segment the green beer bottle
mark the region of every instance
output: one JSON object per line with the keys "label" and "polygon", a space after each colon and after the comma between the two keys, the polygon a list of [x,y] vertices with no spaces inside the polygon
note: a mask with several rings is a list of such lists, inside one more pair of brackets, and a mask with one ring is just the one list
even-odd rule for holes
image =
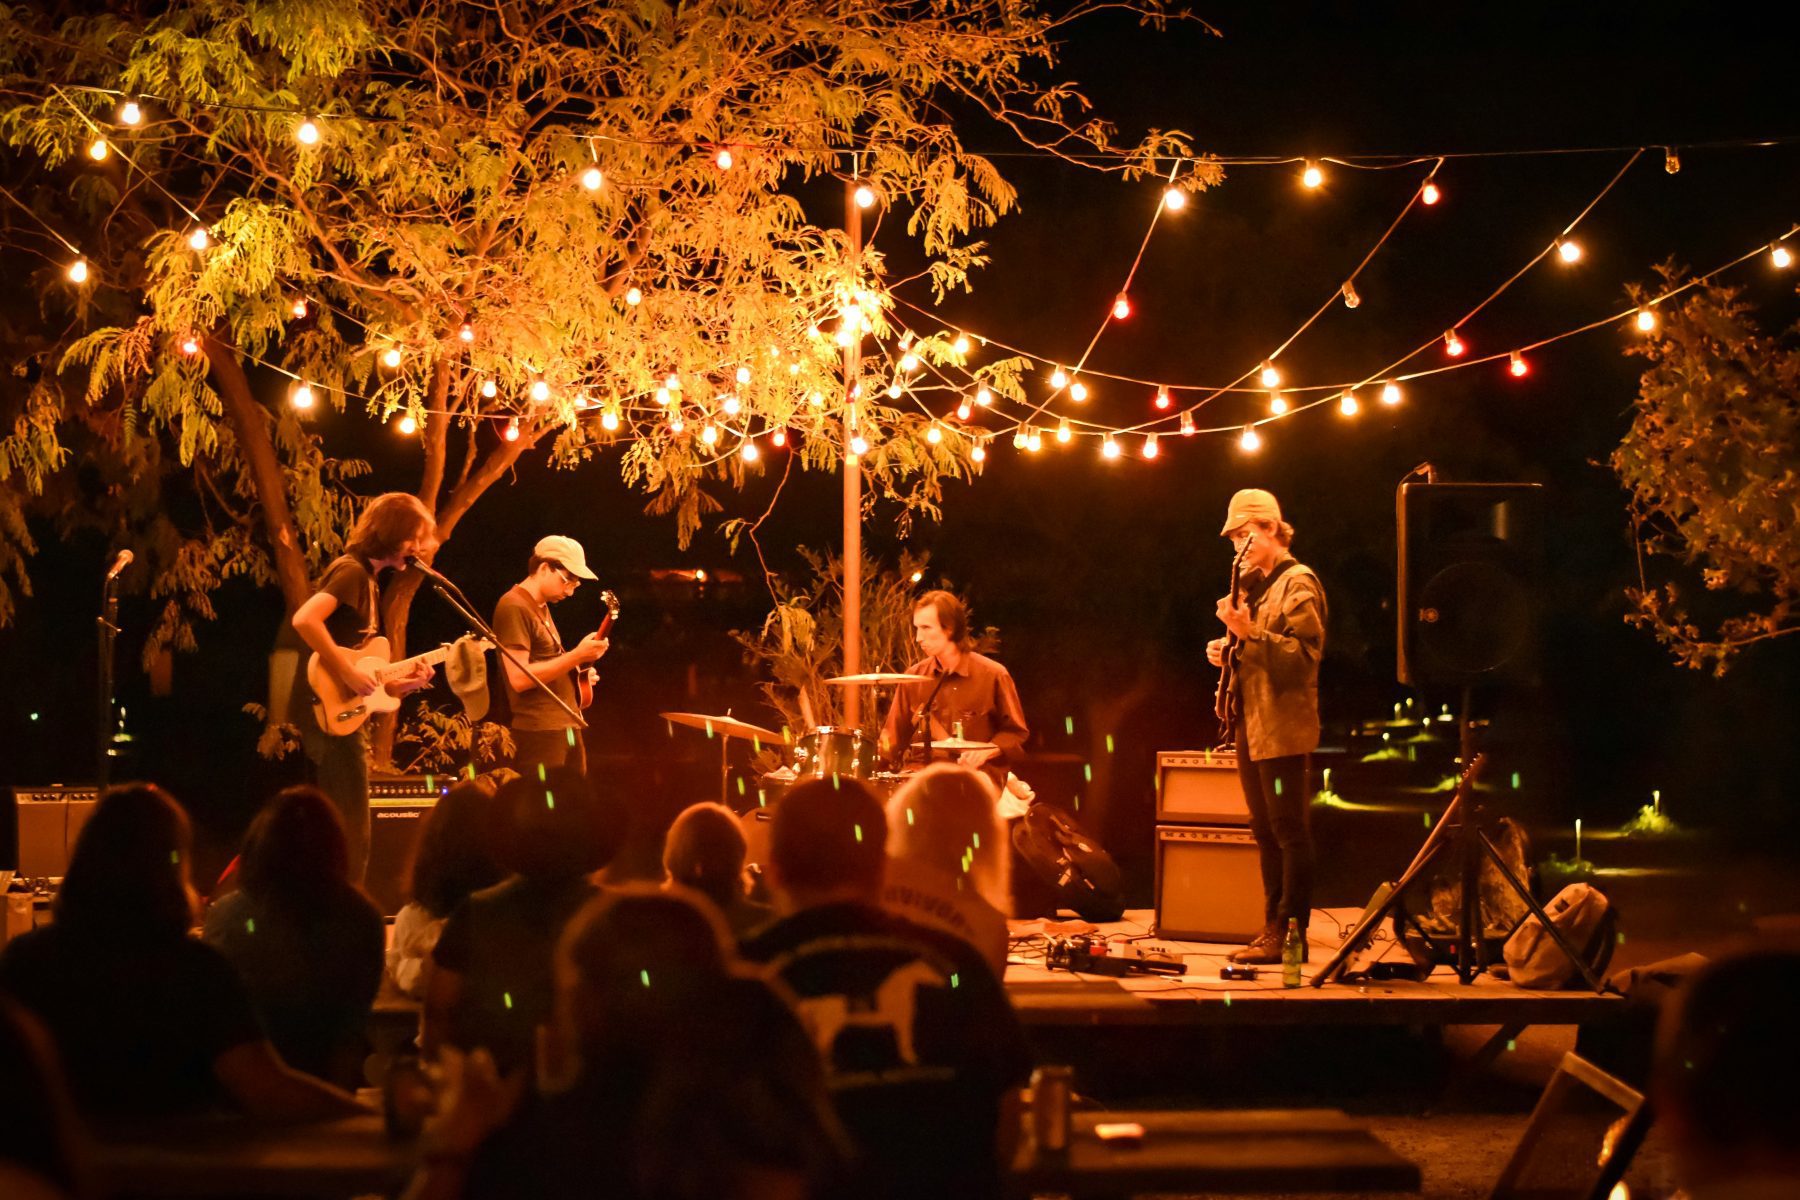
{"label": "green beer bottle", "polygon": [[1302,966],[1305,944],[1299,928],[1297,919],[1290,916],[1282,950],[1282,974],[1283,986],[1287,988],[1297,988],[1302,986]]}

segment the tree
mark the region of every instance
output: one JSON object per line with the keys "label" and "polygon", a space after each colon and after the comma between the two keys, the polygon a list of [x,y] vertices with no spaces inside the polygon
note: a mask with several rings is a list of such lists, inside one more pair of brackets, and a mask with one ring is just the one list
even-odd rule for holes
{"label": "tree", "polygon": [[[687,542],[719,504],[708,488],[740,485],[756,451],[793,454],[808,468],[838,470],[855,435],[869,444],[849,459],[888,497],[933,512],[942,476],[971,474],[978,430],[935,421],[922,402],[927,374],[969,367],[953,332],[935,331],[896,349],[885,257],[807,213],[831,179],[868,186],[879,214],[902,218],[936,294],[967,285],[984,252],[972,234],[1014,206],[1013,188],[958,132],[977,118],[1052,154],[1094,153],[1129,178],[1189,151],[1179,133],[1155,131],[1123,152],[1070,85],[1037,78],[1056,64],[1056,36],[1102,3],[1049,16],[1028,0],[849,0],[817,5],[761,0],[405,4],[399,0],[134,0],[105,10],[0,8],[1,133],[25,199],[8,217],[8,242],[41,262],[32,278],[61,329],[31,351],[0,460],[29,494],[62,463],[61,427],[82,413],[107,412],[119,456],[157,441],[198,510],[173,553],[151,564],[169,598],[160,638],[180,642],[208,590],[232,572],[278,584],[291,608],[336,543],[353,502],[342,484],[356,472],[320,410],[359,411],[418,433],[416,490],[448,539],[478,499],[530,452],[567,466],[610,455]],[[978,377],[999,394],[1019,395],[1020,361],[1003,359],[940,378],[939,387]],[[29,540],[0,507],[0,571],[19,571]],[[1196,190],[1219,176],[1202,161],[1180,182]],[[1161,23],[1164,0],[1132,0],[1130,9]],[[85,283],[64,276],[73,252],[86,257]],[[403,636],[409,589],[389,617]]]}
{"label": "tree", "polygon": [[[1762,334],[1737,289],[1708,282],[1687,291],[1678,303],[1661,306],[1661,333],[1627,350],[1651,362],[1641,379],[1631,426],[1610,463],[1629,493],[1628,514],[1640,552],[1640,585],[1627,593],[1632,606],[1627,621],[1654,634],[1682,665],[1723,675],[1737,654],[1755,644],[1800,632],[1800,342],[1800,326],[1774,337]],[[1643,565],[1644,554],[1671,558],[1698,571],[1705,590],[1719,595],[1703,617],[1692,613],[1677,582],[1651,583]],[[1682,273],[1671,266],[1662,270],[1669,286],[1679,283]]]}

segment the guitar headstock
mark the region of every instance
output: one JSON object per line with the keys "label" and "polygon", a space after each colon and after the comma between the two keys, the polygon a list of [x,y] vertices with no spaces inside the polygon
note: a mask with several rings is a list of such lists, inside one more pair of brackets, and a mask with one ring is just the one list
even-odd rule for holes
{"label": "guitar headstock", "polygon": [[600,598],[606,609],[610,619],[616,620],[620,612],[620,603],[615,593],[609,589],[600,591]]}

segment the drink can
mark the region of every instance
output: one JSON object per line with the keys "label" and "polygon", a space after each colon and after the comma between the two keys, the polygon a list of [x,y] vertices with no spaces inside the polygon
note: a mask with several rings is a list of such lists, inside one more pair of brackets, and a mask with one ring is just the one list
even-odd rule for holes
{"label": "drink can", "polygon": [[1032,1074],[1032,1126],[1034,1139],[1039,1152],[1063,1153],[1067,1151],[1069,1141],[1071,1104],[1073,1089],[1073,1070],[1067,1066],[1041,1066]]}

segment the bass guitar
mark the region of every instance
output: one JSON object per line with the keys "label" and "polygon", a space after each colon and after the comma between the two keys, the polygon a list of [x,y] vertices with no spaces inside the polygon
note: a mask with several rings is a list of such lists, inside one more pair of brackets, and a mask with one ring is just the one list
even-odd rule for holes
{"label": "bass guitar", "polygon": [[[374,714],[395,711],[403,698],[389,689],[391,683],[411,676],[419,664],[439,665],[453,652],[454,643],[445,643],[436,649],[395,662],[391,660],[391,644],[386,637],[374,637],[355,650],[355,665],[375,678],[379,686],[368,696],[359,695],[343,686],[315,652],[309,659],[306,672],[313,694],[314,711],[321,730],[336,735],[349,734],[358,729]],[[492,648],[492,642],[475,638],[473,645],[482,652]]]}
{"label": "bass guitar", "polygon": [[[1215,714],[1219,724],[1221,742],[1230,736],[1237,716],[1235,709],[1237,701],[1234,677],[1243,640],[1236,634],[1228,631],[1226,644],[1221,655],[1220,674],[1215,699]],[[1230,595],[1233,608],[1242,602],[1241,583],[1242,564],[1255,538],[1255,534],[1247,534],[1233,561],[1230,574]]]}
{"label": "bass guitar", "polygon": [[[600,675],[595,667],[588,665],[574,671],[580,709],[588,709],[594,701],[596,684]],[[620,611],[620,605],[615,593],[609,590],[602,590],[599,596],[608,611],[597,629],[598,638],[605,639]]]}

